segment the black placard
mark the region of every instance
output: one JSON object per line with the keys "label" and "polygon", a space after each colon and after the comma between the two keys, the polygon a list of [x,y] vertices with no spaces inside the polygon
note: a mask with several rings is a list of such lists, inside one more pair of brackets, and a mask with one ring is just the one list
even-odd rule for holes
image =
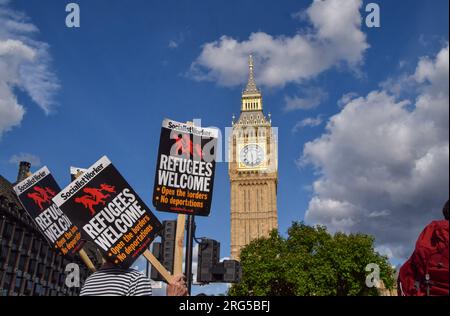
{"label": "black placard", "polygon": [[15,186],[14,189],[23,207],[35,222],[37,226],[51,246],[58,250],[64,255],[73,255],[82,247],[84,243],[81,239],[81,235],[80,231],[64,213],[53,203],[52,198],[58,194],[61,190],[59,186],[50,172],[47,167],[43,167],[32,175]]}
{"label": "black placard", "polygon": [[168,212],[206,216],[210,215],[215,169],[218,131],[216,129],[196,127],[166,119],[162,125],[158,155],[154,185],[153,204],[157,210]]}
{"label": "black placard", "polygon": [[105,155],[56,196],[53,200],[61,209],[80,229],[83,237],[94,242],[98,248],[109,261],[123,268],[128,268],[144,252],[161,229],[162,225],[146,205]]}

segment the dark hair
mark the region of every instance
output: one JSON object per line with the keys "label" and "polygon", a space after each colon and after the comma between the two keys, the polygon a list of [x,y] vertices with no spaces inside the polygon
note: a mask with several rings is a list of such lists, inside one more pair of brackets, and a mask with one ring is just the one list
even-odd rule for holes
{"label": "dark hair", "polygon": [[449,220],[449,202],[448,200],[444,206],[443,210],[443,214],[446,220]]}

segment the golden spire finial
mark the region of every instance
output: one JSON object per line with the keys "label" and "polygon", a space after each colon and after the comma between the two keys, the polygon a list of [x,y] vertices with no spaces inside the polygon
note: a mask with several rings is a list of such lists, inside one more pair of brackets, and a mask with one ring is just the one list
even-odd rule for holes
{"label": "golden spire finial", "polygon": [[252,54],[250,54],[248,59],[249,69],[249,77],[247,85],[245,91],[244,89],[244,94],[259,94],[260,92],[257,88],[256,83],[254,77],[254,63]]}

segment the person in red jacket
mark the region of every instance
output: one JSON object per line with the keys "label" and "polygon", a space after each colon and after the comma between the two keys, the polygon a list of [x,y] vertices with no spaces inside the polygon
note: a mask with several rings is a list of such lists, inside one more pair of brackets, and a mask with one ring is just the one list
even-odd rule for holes
{"label": "person in red jacket", "polygon": [[414,252],[409,259],[401,268],[399,272],[398,283],[398,294],[402,296],[449,296],[449,201],[447,201],[443,209],[444,220],[434,221],[425,227],[417,240]]}

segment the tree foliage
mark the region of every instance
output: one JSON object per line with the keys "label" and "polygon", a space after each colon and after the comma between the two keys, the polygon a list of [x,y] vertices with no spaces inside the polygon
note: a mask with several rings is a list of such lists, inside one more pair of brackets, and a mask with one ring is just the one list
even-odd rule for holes
{"label": "tree foliage", "polygon": [[366,286],[366,278],[369,273],[365,269],[369,263],[376,263],[380,268],[380,277],[386,287],[390,289],[394,285],[393,271],[387,258],[377,253],[374,249],[374,238],[364,234],[350,234],[338,233],[332,235],[322,226],[311,227],[295,221],[288,231],[288,238],[282,238],[275,229],[268,238],[263,238],[253,241],[243,249],[240,256],[243,273],[242,281],[230,288],[229,295],[275,296],[282,295],[320,296],[377,295],[378,291],[375,287],[370,288]]}

